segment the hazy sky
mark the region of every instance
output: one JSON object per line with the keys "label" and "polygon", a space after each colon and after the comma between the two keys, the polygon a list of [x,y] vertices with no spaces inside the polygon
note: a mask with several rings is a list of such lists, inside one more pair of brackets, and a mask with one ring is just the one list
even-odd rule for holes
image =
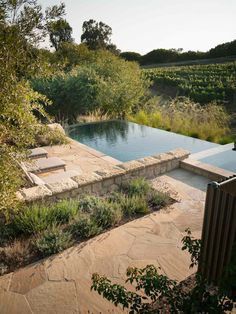
{"label": "hazy sky", "polygon": [[[205,51],[221,43],[236,39],[236,0],[64,0],[66,7],[66,18],[73,29],[73,36],[78,44],[79,43],[82,30],[82,25],[83,21],[93,18],[98,21],[102,21],[110,26],[113,30],[112,41],[117,47],[123,51],[135,51],[143,54],[158,48],[182,48],[185,50],[198,50]],[[38,0],[43,6],[47,6],[60,3],[60,0]]]}

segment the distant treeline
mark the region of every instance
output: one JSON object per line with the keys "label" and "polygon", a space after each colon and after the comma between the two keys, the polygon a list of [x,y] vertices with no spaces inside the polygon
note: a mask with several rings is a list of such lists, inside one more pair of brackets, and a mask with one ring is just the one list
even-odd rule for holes
{"label": "distant treeline", "polygon": [[142,65],[145,65],[157,63],[161,63],[176,62],[192,60],[208,59],[222,57],[232,56],[236,55],[236,40],[229,42],[218,45],[206,52],[197,51],[193,51],[183,52],[183,48],[175,49],[156,49],[142,56],[141,54],[134,52],[123,52],[119,55],[126,60],[131,61],[136,61]]}

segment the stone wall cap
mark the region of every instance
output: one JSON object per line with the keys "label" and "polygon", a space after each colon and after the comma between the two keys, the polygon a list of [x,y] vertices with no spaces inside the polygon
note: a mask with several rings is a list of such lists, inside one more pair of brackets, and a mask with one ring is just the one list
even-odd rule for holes
{"label": "stone wall cap", "polygon": [[169,161],[174,159],[175,158],[176,158],[174,154],[171,154],[170,152],[168,153],[162,153],[151,156],[154,158],[160,162],[160,163]]}
{"label": "stone wall cap", "polygon": [[40,185],[42,186],[36,186],[29,188],[23,188],[20,192],[22,196],[23,196],[25,201],[33,201],[38,199],[42,199],[45,197],[50,196],[52,195],[52,191],[51,191],[44,185]]}
{"label": "stone wall cap", "polygon": [[112,178],[120,175],[125,174],[125,170],[123,169],[119,166],[120,167],[112,167],[112,168],[101,171],[96,171],[94,172],[102,178],[102,179],[107,178]]}
{"label": "stone wall cap", "polygon": [[121,168],[127,171],[128,172],[133,170],[137,170],[142,169],[146,166],[144,164],[137,160],[131,160],[133,161],[124,162],[124,163],[117,165]]}
{"label": "stone wall cap", "polygon": [[103,180],[101,179],[103,178],[95,173],[91,173],[93,174],[84,174],[72,177],[71,179],[77,183],[79,185],[77,186],[82,186],[86,185],[96,182]]}
{"label": "stone wall cap", "polygon": [[142,163],[146,166],[148,166],[155,165],[159,163],[159,160],[158,159],[151,156],[149,157],[145,157],[137,160]]}
{"label": "stone wall cap", "polygon": [[190,154],[190,152],[186,150],[181,148],[178,148],[173,150],[167,153],[171,155],[172,155],[176,158],[183,160],[183,159],[188,158],[188,157]]}
{"label": "stone wall cap", "polygon": [[59,181],[61,182],[53,183],[46,184],[46,186],[52,193],[53,194],[59,194],[68,191],[78,188],[78,183],[73,180],[69,178],[66,178],[61,180]]}

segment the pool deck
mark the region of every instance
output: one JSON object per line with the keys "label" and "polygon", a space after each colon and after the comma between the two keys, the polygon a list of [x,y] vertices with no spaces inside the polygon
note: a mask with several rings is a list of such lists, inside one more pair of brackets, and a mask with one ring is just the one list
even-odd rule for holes
{"label": "pool deck", "polygon": [[[83,144],[73,140],[69,139],[70,143],[66,145],[47,146],[43,148],[48,152],[48,157],[58,157],[62,159],[62,160],[66,162],[66,170],[72,170],[77,171],[79,176],[80,175],[84,174],[88,175],[96,171],[107,170],[111,169],[113,166],[121,163],[120,161],[113,158]],[[57,173],[64,170],[57,170],[52,172],[43,174],[39,174],[39,176],[44,177],[49,175],[53,173]]]}

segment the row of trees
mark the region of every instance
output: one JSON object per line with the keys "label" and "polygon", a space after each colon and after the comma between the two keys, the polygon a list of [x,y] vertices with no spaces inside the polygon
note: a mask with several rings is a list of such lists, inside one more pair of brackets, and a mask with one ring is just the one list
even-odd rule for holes
{"label": "row of trees", "polygon": [[193,51],[183,52],[183,48],[173,49],[156,49],[151,51],[144,55],[141,55],[135,52],[121,52],[120,56],[129,61],[134,61],[138,62],[142,65],[145,65],[157,63],[179,62],[183,61],[196,60],[216,58],[221,57],[236,56],[236,40],[225,43],[217,46],[213,48],[206,52],[197,51]]}
{"label": "row of trees", "polygon": [[[104,49],[109,50],[116,54],[120,52],[115,45],[111,43],[112,28],[104,23],[100,21],[100,22],[91,19],[84,22],[82,28],[81,43],[84,43],[91,50]],[[65,19],[61,18],[55,21],[51,21],[48,25],[48,29],[51,46],[54,47],[56,51],[60,50],[60,49],[64,43],[71,43],[75,40],[72,37],[72,28],[68,22]]]}
{"label": "row of trees", "polygon": [[[104,49],[109,50],[116,54],[120,54],[121,57],[128,61],[135,61],[143,65],[158,63],[177,62],[193,60],[210,59],[219,57],[236,56],[236,40],[219,45],[206,52],[196,51],[191,51],[183,52],[183,48],[173,49],[155,49],[142,56],[138,53],[134,52],[120,52],[115,45],[111,43],[112,28],[101,21],[99,22],[92,19],[84,22],[82,28],[81,43],[84,43],[90,50]],[[49,28],[50,40],[53,47],[58,51],[63,43],[73,42],[72,33],[72,29],[68,22],[64,19],[60,19],[50,23]]]}

